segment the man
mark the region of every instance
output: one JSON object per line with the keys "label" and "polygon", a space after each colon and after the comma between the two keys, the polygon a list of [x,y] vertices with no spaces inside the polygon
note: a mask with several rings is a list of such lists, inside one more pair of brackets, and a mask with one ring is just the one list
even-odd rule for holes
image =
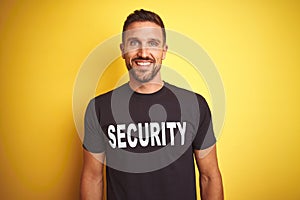
{"label": "man", "polygon": [[167,53],[166,36],[163,22],[157,14],[142,9],[136,11],[128,16],[123,27],[122,42],[121,46],[122,56],[129,71],[129,82],[112,91],[101,95],[91,100],[87,108],[85,117],[84,156],[84,162],[81,183],[81,200],[87,200],[102,199],[104,182],[103,173],[104,160],[106,159],[106,170],[107,200],[196,200],[196,192],[194,166],[193,160],[195,157],[200,176],[201,199],[218,200],[223,199],[222,179],[217,162],[215,139],[212,127],[211,116],[207,103],[202,96],[166,83],[161,79],[160,70],[162,62]]}

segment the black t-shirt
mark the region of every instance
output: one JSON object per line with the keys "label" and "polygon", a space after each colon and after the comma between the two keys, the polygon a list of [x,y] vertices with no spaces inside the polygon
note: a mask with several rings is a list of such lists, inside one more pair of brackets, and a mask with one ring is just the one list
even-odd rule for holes
{"label": "black t-shirt", "polygon": [[195,200],[196,196],[193,154],[193,149],[205,149],[213,145],[216,141],[213,130],[210,110],[204,98],[200,95],[177,87],[167,83],[157,92],[150,94],[143,94],[132,91],[128,83],[114,90],[96,97],[90,101],[85,114],[85,132],[83,145],[86,150],[95,153],[105,152],[106,156],[107,200],[114,200]]}

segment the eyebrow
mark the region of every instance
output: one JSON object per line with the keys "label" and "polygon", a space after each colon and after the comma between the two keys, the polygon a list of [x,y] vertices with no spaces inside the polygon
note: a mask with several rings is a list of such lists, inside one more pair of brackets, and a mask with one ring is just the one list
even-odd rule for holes
{"label": "eyebrow", "polygon": [[[150,41],[154,41],[159,43],[160,45],[161,41],[161,40],[155,38],[151,38],[147,40]],[[139,40],[139,38],[135,37],[130,37],[126,39],[128,40],[127,41],[135,40]]]}

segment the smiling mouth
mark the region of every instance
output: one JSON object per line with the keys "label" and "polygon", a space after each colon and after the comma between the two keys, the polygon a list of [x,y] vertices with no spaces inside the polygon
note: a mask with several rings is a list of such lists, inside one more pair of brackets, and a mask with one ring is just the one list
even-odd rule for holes
{"label": "smiling mouth", "polygon": [[137,59],[132,62],[134,62],[136,67],[146,68],[150,67],[153,63],[153,61],[151,60],[145,60]]}
{"label": "smiling mouth", "polygon": [[136,58],[132,60],[135,64],[136,66],[141,67],[147,67],[154,63],[154,60],[153,60],[149,58]]}
{"label": "smiling mouth", "polygon": [[145,62],[136,61],[135,63],[139,66],[147,66],[151,64],[151,62],[147,62],[143,61]]}

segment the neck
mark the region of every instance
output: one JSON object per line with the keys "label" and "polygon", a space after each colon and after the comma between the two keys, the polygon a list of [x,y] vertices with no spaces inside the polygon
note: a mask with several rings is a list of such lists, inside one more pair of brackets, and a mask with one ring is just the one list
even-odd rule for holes
{"label": "neck", "polygon": [[164,83],[160,78],[151,80],[151,81],[144,83],[138,81],[132,78],[130,78],[129,85],[133,91],[140,93],[146,94],[150,94],[156,92],[162,88],[164,84]]}

